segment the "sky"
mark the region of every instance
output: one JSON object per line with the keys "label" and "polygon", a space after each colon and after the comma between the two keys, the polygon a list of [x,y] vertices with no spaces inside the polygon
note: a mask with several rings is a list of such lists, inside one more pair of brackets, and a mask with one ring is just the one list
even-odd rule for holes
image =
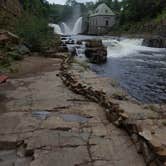
{"label": "sky", "polygon": [[[60,4],[65,4],[66,0],[47,0],[51,3]],[[96,1],[94,0],[77,0],[77,2],[82,2],[82,3],[90,1]]]}

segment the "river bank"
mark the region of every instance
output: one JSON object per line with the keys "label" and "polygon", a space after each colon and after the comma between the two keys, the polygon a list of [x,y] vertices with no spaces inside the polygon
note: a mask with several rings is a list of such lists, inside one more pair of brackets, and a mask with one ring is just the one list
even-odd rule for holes
{"label": "river bank", "polygon": [[65,71],[67,67],[64,64],[64,72],[62,75],[64,82],[70,89],[79,94],[81,94],[89,99],[98,103],[105,108],[106,115],[110,122],[122,127],[126,129],[129,133],[136,146],[138,151],[143,154],[144,157],[147,164],[151,163],[159,165],[163,162],[160,163],[160,158],[162,162],[162,158],[165,160],[163,155],[165,150],[160,147],[159,149],[159,144],[164,146],[165,128],[164,121],[165,123],[165,105],[161,106],[159,112],[159,106],[156,110],[149,107],[138,103],[127,95],[124,98],[124,95],[115,95],[115,93],[119,94],[119,88],[115,87],[113,83],[111,86],[108,79],[104,78],[95,78],[96,75],[94,73],[89,74],[89,72],[85,72],[82,76],[82,70],[75,70],[69,69],[69,73]]}
{"label": "river bank", "polygon": [[[99,77],[94,72],[90,71],[81,59],[77,58],[71,62],[69,69],[67,66],[68,59],[63,62],[64,57],[61,53],[62,59],[56,58],[32,57],[28,57],[19,64],[21,71],[0,88],[1,92],[1,113],[0,117],[3,122],[0,129],[0,141],[2,144],[0,154],[1,162],[15,163],[19,162],[32,166],[40,165],[45,166],[51,166],[56,163],[62,165],[72,165],[77,164],[98,166],[99,165],[107,166],[113,163],[118,166],[121,165],[144,165],[143,159],[136,152],[142,153],[145,159],[146,163],[157,163],[161,164],[165,159],[165,141],[163,140],[165,137],[165,106],[155,106],[142,105],[122,91],[111,78]],[[74,85],[70,78],[67,78],[67,73],[77,80]],[[105,106],[105,96],[108,102],[112,102],[107,110]],[[120,129],[120,126],[128,131],[133,141],[131,141],[127,133]],[[60,135],[60,142],[56,142],[55,136]],[[67,86],[73,91],[73,85],[75,88],[74,93],[68,90]],[[59,76],[59,72],[62,79],[66,86],[64,86]],[[65,159],[60,157],[60,154],[66,155]],[[7,161],[9,155],[14,157]],[[87,89],[88,95],[84,92],[84,88]],[[100,90],[104,96],[100,96]],[[32,64],[27,68],[28,63]],[[98,95],[94,96],[93,91]],[[74,155],[70,152],[74,150]],[[122,110],[117,112],[116,109]],[[64,73],[64,69],[68,72]],[[64,65],[61,66],[62,61]],[[112,109],[114,106],[114,112]],[[8,123],[9,119],[11,123]],[[66,157],[70,155],[70,158]],[[74,94],[77,93],[82,95]]]}
{"label": "river bank", "polygon": [[[165,73],[166,65],[165,61],[166,57],[166,48],[160,48],[150,47],[145,45],[145,39],[141,38],[122,36],[121,37],[117,36],[93,36],[77,35],[75,36],[69,36],[70,40],[76,41],[76,43],[85,42],[89,40],[97,40],[103,43],[104,46],[107,50],[107,62],[103,64],[99,63],[103,61],[101,61],[97,64],[90,64],[90,68],[100,76],[105,77],[109,77],[115,79],[125,91],[138,100],[143,103],[147,103],[151,104],[158,103],[165,103],[166,99],[166,95],[165,91],[166,87],[165,80]],[[72,48],[76,49],[77,55],[82,58],[91,62],[91,58],[85,54],[88,52],[86,51],[87,47],[83,44],[67,44],[70,49]],[[98,51],[91,55],[92,59],[96,59],[94,62],[98,62],[96,57],[94,56],[100,52]],[[84,58],[87,57],[88,59]]]}
{"label": "river bank", "polygon": [[[157,165],[162,165],[165,161],[165,120],[166,116],[165,112],[166,108],[165,104],[157,104],[153,105],[143,104],[130,96],[119,87],[115,80],[110,77],[104,77],[91,70],[90,65],[83,56],[72,57],[67,53],[57,52],[56,48],[48,51],[43,55],[38,54],[34,54],[20,61],[11,64],[11,68],[18,69],[13,73],[8,73],[9,79],[5,84],[1,84],[0,89],[0,119],[2,123],[0,130],[0,163],[5,164],[18,164],[30,166],[51,166],[55,164],[64,165],[72,165],[108,166],[112,164],[117,165],[130,165],[141,166],[150,164]],[[108,43],[110,37],[105,37],[105,44]],[[63,153],[64,158],[60,157]],[[88,36],[80,36],[87,38]],[[70,151],[74,151],[74,155]],[[123,151],[126,151],[125,155]]]}
{"label": "river bank", "polygon": [[[67,166],[80,165],[107,166],[112,164],[117,165],[134,165],[143,166],[144,164],[143,158],[137,154],[135,147],[126,133],[122,130],[116,127],[107,120],[103,108],[94,102],[92,102],[83,97],[72,92],[63,84],[59,76],[60,66],[62,59],[56,58],[30,57],[19,63],[25,64],[28,62],[32,62],[27,72],[26,65],[22,69],[22,74],[9,79],[7,83],[0,87],[1,91],[1,98],[6,100],[1,100],[0,103],[6,108],[0,107],[1,111],[0,120],[1,120],[0,135],[0,164],[17,164],[31,166],[54,166],[52,165]],[[79,63],[75,63],[75,70],[80,70]],[[37,67],[41,70],[36,71]],[[125,155],[123,151],[126,151]]]}

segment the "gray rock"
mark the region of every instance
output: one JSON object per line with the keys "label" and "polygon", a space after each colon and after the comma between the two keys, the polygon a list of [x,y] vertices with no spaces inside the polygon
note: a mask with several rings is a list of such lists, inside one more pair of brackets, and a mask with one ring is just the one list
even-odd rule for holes
{"label": "gray rock", "polygon": [[147,38],[143,40],[143,45],[145,46],[159,48],[166,48],[166,38],[157,37],[153,37],[151,38]]}

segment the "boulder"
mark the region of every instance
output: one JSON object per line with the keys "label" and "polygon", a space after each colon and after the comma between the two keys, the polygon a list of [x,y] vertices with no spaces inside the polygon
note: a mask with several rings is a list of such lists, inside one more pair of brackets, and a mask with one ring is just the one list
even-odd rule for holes
{"label": "boulder", "polygon": [[158,37],[150,37],[152,38],[147,38],[143,40],[143,45],[145,46],[159,48],[166,48],[166,38]]}
{"label": "boulder", "polygon": [[6,31],[0,31],[0,44],[19,44],[20,40],[18,36],[10,32]]}
{"label": "boulder", "polygon": [[75,44],[75,41],[71,39],[67,39],[69,40],[65,41],[65,44]]}
{"label": "boulder", "polygon": [[68,48],[66,44],[62,44],[62,45],[58,47],[58,51],[61,52],[68,52]]}
{"label": "boulder", "polygon": [[103,45],[101,40],[89,40],[85,41],[86,43],[86,47],[90,48],[89,47],[91,48],[98,47],[104,46]]}
{"label": "boulder", "polygon": [[87,58],[88,58],[91,63],[101,64],[106,62],[107,60],[107,52],[105,48],[101,47],[102,48],[88,48],[85,50],[85,54]]}
{"label": "boulder", "polygon": [[21,44],[17,46],[16,45],[15,50],[17,50],[18,53],[22,55],[25,55],[30,54],[30,49],[24,45],[22,44]]}
{"label": "boulder", "polygon": [[86,41],[86,46],[85,55],[89,60],[92,63],[101,64],[106,62],[107,60],[107,51],[106,49],[103,45],[101,40],[93,40],[91,41]]}

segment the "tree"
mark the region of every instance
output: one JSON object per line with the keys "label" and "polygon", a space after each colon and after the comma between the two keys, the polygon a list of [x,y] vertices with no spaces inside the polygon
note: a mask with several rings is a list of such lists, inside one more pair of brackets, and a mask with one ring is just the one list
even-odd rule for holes
{"label": "tree", "polygon": [[112,3],[112,8],[115,12],[119,13],[120,11],[120,7],[121,9],[120,4],[118,0],[114,0]]}
{"label": "tree", "polygon": [[65,4],[69,6],[73,6],[77,4],[77,1],[75,0],[67,0]]}

